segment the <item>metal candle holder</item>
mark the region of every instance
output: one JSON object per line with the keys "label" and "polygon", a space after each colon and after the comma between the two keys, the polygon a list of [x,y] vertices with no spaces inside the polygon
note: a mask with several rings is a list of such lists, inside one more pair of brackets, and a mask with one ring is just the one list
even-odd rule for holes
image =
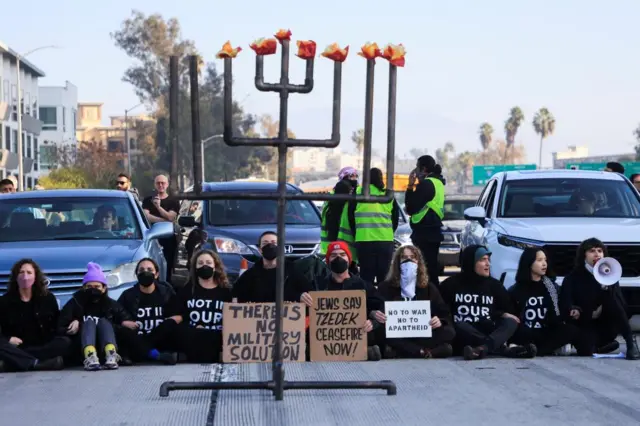
{"label": "metal candle holder", "polygon": [[386,190],[384,196],[371,196],[370,191],[370,178],[369,171],[371,164],[375,58],[367,60],[364,136],[364,165],[362,194],[342,194],[316,193],[291,194],[286,191],[286,173],[287,151],[289,147],[317,147],[334,148],[340,144],[340,118],[342,75],[342,62],[334,61],[334,74],[332,129],[331,138],[323,140],[289,139],[287,133],[289,93],[307,94],[313,90],[314,57],[306,58],[306,71],[304,85],[291,84],[289,78],[290,39],[281,39],[281,74],[279,83],[265,83],[264,78],[264,55],[257,54],[256,59],[255,87],[260,91],[280,93],[279,134],[274,138],[246,138],[233,136],[232,57],[224,57],[224,142],[231,146],[273,146],[278,148],[278,183],[277,192],[228,192],[222,193],[202,192],[203,177],[198,102],[198,58],[192,55],[190,63],[193,139],[194,192],[178,194],[179,199],[190,200],[245,199],[278,200],[277,221],[277,235],[278,239],[277,264],[275,349],[272,365],[272,380],[263,382],[166,382],[161,385],[160,396],[167,397],[172,390],[270,389],[278,401],[283,400],[283,391],[291,389],[385,389],[388,395],[396,395],[396,385],[391,381],[285,381],[282,355],[283,345],[282,334],[283,324],[282,319],[284,284],[285,209],[287,200],[352,201],[368,203],[388,203],[394,199],[393,187],[395,144],[397,66],[390,61],[389,79]]}

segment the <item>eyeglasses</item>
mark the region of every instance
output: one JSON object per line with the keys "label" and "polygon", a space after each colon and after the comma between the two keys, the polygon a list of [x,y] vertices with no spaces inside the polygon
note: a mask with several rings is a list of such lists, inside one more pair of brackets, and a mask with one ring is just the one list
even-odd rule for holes
{"label": "eyeglasses", "polygon": [[128,182],[124,181],[116,181],[116,183],[115,181],[116,185],[120,185],[122,186],[126,184]]}

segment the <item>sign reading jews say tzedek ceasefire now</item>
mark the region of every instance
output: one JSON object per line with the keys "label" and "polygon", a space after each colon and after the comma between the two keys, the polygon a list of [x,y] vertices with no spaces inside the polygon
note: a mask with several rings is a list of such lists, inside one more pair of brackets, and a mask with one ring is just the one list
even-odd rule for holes
{"label": "sign reading jews say tzedek ceasefire now", "polygon": [[429,324],[431,317],[430,301],[400,301],[396,302],[385,302],[386,328],[386,338],[428,338],[432,337],[432,329]]}

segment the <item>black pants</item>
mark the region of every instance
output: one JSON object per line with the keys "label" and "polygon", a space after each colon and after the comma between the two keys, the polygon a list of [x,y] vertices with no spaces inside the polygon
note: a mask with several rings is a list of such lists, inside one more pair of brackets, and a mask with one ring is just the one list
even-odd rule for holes
{"label": "black pants", "polygon": [[474,323],[468,322],[456,322],[454,326],[456,334],[454,342],[455,351],[460,353],[465,346],[470,346],[475,347],[485,345],[488,347],[490,353],[494,353],[502,347],[508,340],[512,338],[518,327],[518,323],[514,320],[510,318],[501,318],[496,321],[487,320]]}
{"label": "black pants", "polygon": [[173,271],[175,264],[176,257],[178,244],[175,236],[164,238],[158,240],[163,249],[163,254],[165,258],[167,266],[166,277],[166,282],[171,283],[171,279]]}
{"label": "black pants", "polygon": [[413,244],[420,249],[426,264],[429,281],[439,286],[440,265],[438,260],[441,241],[424,241],[412,240]]}
{"label": "black pants", "polygon": [[561,324],[551,327],[535,329],[520,325],[511,342],[521,345],[531,343],[535,344],[538,350],[537,355],[542,356],[551,355],[553,352],[567,344],[573,345],[580,356],[592,356],[594,349],[593,342],[589,335],[574,325],[568,324]]}
{"label": "black pants", "polygon": [[185,354],[189,363],[217,363],[221,361],[222,341],[222,331],[191,327],[187,324],[181,323],[176,331],[176,346],[177,352],[181,352]]}
{"label": "black pants", "polygon": [[110,321],[104,318],[99,318],[97,322],[92,319],[88,319],[83,322],[80,327],[80,341],[83,352],[87,346],[95,346],[98,353],[104,350],[105,346],[109,344],[116,346],[116,339],[113,326]]}
{"label": "black pants", "polygon": [[9,343],[9,340],[4,337],[0,336],[0,360],[6,363],[9,370],[26,371],[34,367],[37,361],[43,361],[57,357],[66,355],[71,344],[70,338],[58,336],[41,345],[15,346]]}
{"label": "black pants", "polygon": [[360,277],[365,281],[374,285],[374,279],[379,286],[385,279],[390,267],[394,252],[394,242],[387,242],[377,241],[375,242],[362,242],[356,243],[358,254],[358,258],[360,266]]}
{"label": "black pants", "polygon": [[178,352],[177,336],[181,329],[175,321],[168,319],[146,334],[138,334],[138,330],[132,330],[125,327],[118,328],[115,333],[117,341],[119,342],[119,355],[130,358],[132,361],[139,362],[150,359],[149,354],[154,348],[160,352]]}
{"label": "black pants", "polygon": [[417,358],[421,357],[420,352],[422,350],[430,350],[446,343],[453,343],[456,334],[453,326],[448,325],[444,325],[436,329],[432,329],[432,338],[386,338],[386,344],[395,350],[398,357],[403,358]]}
{"label": "black pants", "polygon": [[602,292],[602,311],[600,317],[596,319],[582,316],[585,315],[591,316],[591,313],[582,313],[578,321],[573,321],[570,323],[580,328],[583,332],[588,333],[596,348],[603,346],[615,340],[619,334],[627,340],[633,338],[633,334],[626,311],[624,299],[619,288],[614,287]]}

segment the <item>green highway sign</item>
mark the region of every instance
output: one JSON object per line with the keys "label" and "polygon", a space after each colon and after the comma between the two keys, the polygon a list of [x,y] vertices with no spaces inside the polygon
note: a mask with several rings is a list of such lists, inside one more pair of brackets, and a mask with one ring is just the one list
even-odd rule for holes
{"label": "green highway sign", "polygon": [[[603,171],[606,166],[606,162],[599,163],[569,163],[566,165],[566,169],[580,170]],[[629,179],[632,174],[640,173],[640,162],[622,162],[622,164],[625,169],[625,174]]]}
{"label": "green highway sign", "polygon": [[537,168],[536,164],[507,164],[503,165],[477,165],[473,166],[473,186],[480,186],[485,185],[490,178],[497,173],[510,171],[531,170],[536,170]]}

